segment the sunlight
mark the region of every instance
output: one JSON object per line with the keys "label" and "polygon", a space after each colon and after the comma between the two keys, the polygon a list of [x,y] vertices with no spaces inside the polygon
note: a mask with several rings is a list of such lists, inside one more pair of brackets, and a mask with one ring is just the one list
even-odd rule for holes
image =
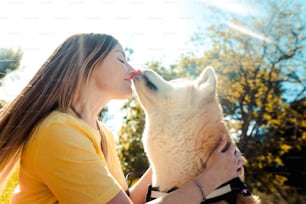
{"label": "sunlight", "polygon": [[[228,12],[248,17],[253,16],[259,16],[263,14],[263,12],[257,8],[256,7],[256,6],[250,3],[240,2],[236,0],[229,1],[219,0],[212,1],[206,0],[202,0],[206,5],[211,6],[225,12]],[[231,22],[227,22],[228,26],[233,29],[251,37],[264,41],[268,43],[273,43],[273,41],[267,37],[259,33],[257,33],[245,27]]]}
{"label": "sunlight", "polygon": [[236,23],[228,22],[229,27],[242,33],[252,37],[266,42],[270,43],[274,42],[272,40],[268,38],[263,35],[262,35],[250,30],[243,26],[235,24]]}
{"label": "sunlight", "polygon": [[202,0],[206,5],[210,6],[215,7],[224,11],[230,12],[245,16],[254,15],[258,16],[261,12],[257,9],[253,5],[240,2],[239,2],[236,0],[229,1],[219,0],[212,1],[208,0]]}
{"label": "sunlight", "polygon": [[120,1],[93,0],[88,3],[84,0],[75,1],[67,0],[58,1],[54,0],[39,0],[15,1],[5,0],[0,2],[0,8],[5,8],[0,14],[0,22],[1,26],[0,37],[0,43],[2,47],[6,47],[19,48],[24,51],[20,67],[26,67],[26,71],[22,73],[18,72],[18,79],[7,77],[2,80],[4,88],[0,88],[0,97],[9,100],[15,97],[28,80],[34,75],[37,70],[60,43],[69,36],[76,33],[90,32],[99,33],[107,33],[112,35],[117,38],[122,45],[133,49],[133,54],[130,60],[130,64],[137,68],[143,67],[149,60],[158,60],[163,59],[163,63],[167,65],[171,63],[178,58],[181,52],[193,50],[184,43],[193,32],[191,25],[193,25],[193,19],[188,17],[180,2],[158,0],[152,1],[148,0],[136,1],[132,0]]}

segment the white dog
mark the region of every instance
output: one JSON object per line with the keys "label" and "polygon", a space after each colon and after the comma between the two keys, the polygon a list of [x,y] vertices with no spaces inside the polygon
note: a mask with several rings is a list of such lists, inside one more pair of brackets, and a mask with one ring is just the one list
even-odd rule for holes
{"label": "white dog", "polygon": [[[153,186],[158,187],[161,192],[167,192],[173,188],[178,188],[190,181],[205,169],[206,163],[210,155],[220,141],[222,135],[226,135],[229,142],[233,142],[223,119],[223,115],[222,110],[217,98],[216,88],[217,84],[216,76],[213,68],[209,67],[204,70],[196,80],[192,81],[166,81],[154,71],[149,70],[145,70],[139,75],[134,78],[134,84],[137,95],[145,112],[146,118],[146,123],[143,138],[144,148],[149,159],[153,173]],[[213,192],[214,195],[209,195],[212,201],[217,198],[220,200],[226,200],[222,195],[229,195],[240,203],[260,203],[256,196],[250,195],[248,191],[244,196],[243,191],[237,193],[232,190],[221,193],[221,187],[218,192]],[[227,187],[234,184],[228,183]]]}

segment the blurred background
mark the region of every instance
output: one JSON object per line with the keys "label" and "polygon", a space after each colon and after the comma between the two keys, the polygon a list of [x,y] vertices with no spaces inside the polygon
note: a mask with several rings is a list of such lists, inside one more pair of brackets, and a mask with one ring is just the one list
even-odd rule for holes
{"label": "blurred background", "polygon": [[[302,0],[285,0],[281,1],[271,0],[161,0],[86,0],[1,0],[0,6],[0,106],[13,100],[57,46],[72,34],[94,32],[111,34],[118,39],[124,48],[130,64],[136,69],[150,68],[155,70],[168,80],[176,78],[194,78],[207,66],[214,66],[218,77],[218,93],[226,121],[241,150],[248,160],[246,167],[246,183],[254,193],[260,195],[264,203],[306,203],[306,100],[306,71],[305,67],[306,35],[306,2]],[[123,101],[113,101],[102,111],[101,118],[115,133],[118,144],[118,151],[126,175],[140,175],[149,166],[141,142],[141,137],[145,122],[144,114],[136,98]],[[17,182],[17,174],[11,180],[5,192],[0,199],[0,203],[8,203],[8,198]],[[129,182],[133,180],[131,176]]]}

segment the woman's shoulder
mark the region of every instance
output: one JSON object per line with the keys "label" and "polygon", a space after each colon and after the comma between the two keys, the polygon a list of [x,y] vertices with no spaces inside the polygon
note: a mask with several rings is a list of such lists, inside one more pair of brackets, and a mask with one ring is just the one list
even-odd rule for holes
{"label": "woman's shoulder", "polygon": [[57,111],[53,111],[46,117],[35,127],[31,136],[31,142],[42,142],[42,141],[50,143],[62,143],[65,141],[68,143],[72,142],[77,143],[78,141],[83,143],[89,140],[87,139],[93,140],[90,142],[93,142],[98,133],[97,131],[90,127],[87,123],[80,119],[68,113]]}
{"label": "woman's shoulder", "polygon": [[39,123],[37,127],[46,127],[58,124],[68,124],[77,123],[77,124],[81,122],[80,120],[67,112],[63,112],[56,110],[48,114],[40,123]]}
{"label": "woman's shoulder", "polygon": [[56,128],[59,129],[63,128],[66,131],[70,129],[75,129],[82,130],[82,132],[87,131],[85,132],[90,132],[95,134],[97,131],[90,127],[86,122],[79,118],[68,112],[63,112],[56,110],[52,112],[39,123],[36,128],[36,131],[40,131],[42,129],[52,129]]}

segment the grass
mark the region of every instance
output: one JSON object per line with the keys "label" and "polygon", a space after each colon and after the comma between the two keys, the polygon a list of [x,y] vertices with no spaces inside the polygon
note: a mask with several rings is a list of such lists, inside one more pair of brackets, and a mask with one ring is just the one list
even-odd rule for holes
{"label": "grass", "polygon": [[14,190],[18,183],[18,171],[16,171],[12,176],[8,183],[7,184],[3,192],[0,196],[0,204],[9,204],[10,202],[10,198]]}

